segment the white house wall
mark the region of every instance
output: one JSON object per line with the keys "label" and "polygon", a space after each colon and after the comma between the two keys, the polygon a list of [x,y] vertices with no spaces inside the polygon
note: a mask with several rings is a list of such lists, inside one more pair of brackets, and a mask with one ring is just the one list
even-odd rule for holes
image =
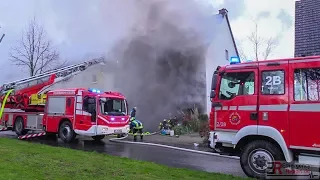
{"label": "white house wall", "polygon": [[96,64],[89,67],[85,70],[62,81],[55,84],[48,88],[49,90],[53,90],[63,88],[94,88],[98,89],[102,91],[115,91],[114,75],[110,72],[108,72],[108,69],[110,69],[106,64],[100,63],[102,64]]}
{"label": "white house wall", "polygon": [[[206,110],[209,115],[211,108],[210,96],[212,76],[217,67],[217,66],[221,66],[229,64],[229,58],[233,56],[237,56],[236,50],[233,43],[232,36],[230,32],[226,18],[223,18],[222,15],[218,14],[213,18],[216,22],[215,33],[214,38],[207,52],[206,61],[206,91],[207,99],[206,97],[207,105],[207,109]],[[225,49],[226,50],[228,51],[228,57],[226,57]]]}

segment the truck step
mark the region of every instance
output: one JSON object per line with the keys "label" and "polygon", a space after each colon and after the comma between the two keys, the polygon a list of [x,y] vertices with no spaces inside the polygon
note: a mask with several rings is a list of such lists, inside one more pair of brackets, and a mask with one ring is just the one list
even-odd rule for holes
{"label": "truck step", "polygon": [[18,139],[28,139],[36,137],[38,137],[46,135],[46,133],[45,132],[41,132],[41,133],[27,134],[28,135],[19,136]]}

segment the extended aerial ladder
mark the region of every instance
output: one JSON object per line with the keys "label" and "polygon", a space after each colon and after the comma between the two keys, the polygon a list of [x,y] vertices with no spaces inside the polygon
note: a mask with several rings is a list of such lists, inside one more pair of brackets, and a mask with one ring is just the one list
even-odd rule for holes
{"label": "extended aerial ladder", "polygon": [[[62,68],[51,70],[41,74],[11,82],[3,84],[0,90],[0,103],[2,104],[0,112],[0,118],[2,117],[2,113],[4,108],[15,109],[20,109],[26,111],[32,111],[36,112],[39,111],[43,111],[46,98],[46,93],[50,86],[68,77],[76,74],[97,63],[103,62],[103,58],[99,59],[95,59],[74,65],[67,66]],[[8,94],[9,90],[11,92]]]}

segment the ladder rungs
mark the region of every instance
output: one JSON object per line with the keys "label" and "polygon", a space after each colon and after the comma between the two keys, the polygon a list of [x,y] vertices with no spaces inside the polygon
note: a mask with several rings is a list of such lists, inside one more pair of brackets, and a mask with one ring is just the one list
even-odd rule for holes
{"label": "ladder rungs", "polygon": [[[9,89],[13,89],[20,85],[36,80],[38,80],[42,78],[45,78],[56,73],[57,77],[63,77],[73,73],[76,72],[84,70],[89,66],[96,64],[103,61],[103,59],[92,59],[94,60],[86,61],[82,63],[61,68],[49,71],[41,74],[15,81],[3,84],[2,88],[0,91],[6,91]],[[18,89],[21,89],[29,87],[29,84],[28,86],[20,88]],[[39,82],[35,83],[38,84],[38,83]],[[36,84],[31,84],[34,85]],[[83,70],[82,68],[83,66]]]}

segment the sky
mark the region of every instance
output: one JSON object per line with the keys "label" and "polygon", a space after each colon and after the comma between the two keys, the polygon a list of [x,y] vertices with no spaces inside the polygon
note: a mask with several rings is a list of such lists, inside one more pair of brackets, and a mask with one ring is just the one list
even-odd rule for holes
{"label": "sky", "polygon": [[[133,5],[134,1],[127,1],[124,7],[124,0],[92,1],[79,0],[75,1],[49,0],[44,1],[36,0],[30,0],[26,1],[18,0],[0,0],[0,34],[5,33],[5,37],[0,45],[0,72],[2,73],[0,77],[0,82],[11,81],[20,78],[26,77],[27,71],[12,64],[9,59],[9,53],[13,47],[15,47],[21,38],[21,34],[25,29],[32,18],[36,17],[37,22],[44,26],[49,38],[54,42],[55,47],[60,52],[61,58],[72,62],[81,61],[105,54],[109,51],[111,46],[125,35],[133,22],[131,20],[134,9],[129,7]],[[253,20],[258,23],[258,28],[259,36],[265,39],[272,37],[277,37],[278,45],[269,58],[276,58],[293,57],[294,51],[294,0],[197,0],[210,5],[214,14],[218,13],[218,9],[225,8],[230,12],[228,14],[231,21],[231,26],[239,48],[241,48],[250,59],[252,57],[253,49],[247,37],[254,29],[254,25]],[[121,16],[119,16],[119,7],[121,7]]]}

